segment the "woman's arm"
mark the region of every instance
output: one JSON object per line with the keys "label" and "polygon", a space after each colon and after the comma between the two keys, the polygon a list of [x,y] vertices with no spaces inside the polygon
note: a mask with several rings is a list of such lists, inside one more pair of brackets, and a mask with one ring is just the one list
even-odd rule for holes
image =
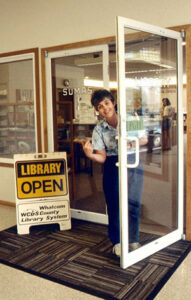
{"label": "woman's arm", "polygon": [[148,137],[145,135],[139,139],[139,145],[142,146],[143,146],[148,143]]}
{"label": "woman's arm", "polygon": [[[139,139],[139,146],[143,146],[147,144],[148,143],[148,139],[147,135],[145,135],[140,138]],[[131,147],[129,148],[134,147],[136,146],[136,144],[134,141],[129,143],[128,141],[127,147]]]}
{"label": "woman's arm", "polygon": [[96,153],[94,153],[94,150],[92,145],[90,141],[88,141],[83,144],[83,149],[86,156],[90,159],[96,162],[100,163],[104,163],[106,159],[106,153],[105,149],[103,150],[96,150]]}

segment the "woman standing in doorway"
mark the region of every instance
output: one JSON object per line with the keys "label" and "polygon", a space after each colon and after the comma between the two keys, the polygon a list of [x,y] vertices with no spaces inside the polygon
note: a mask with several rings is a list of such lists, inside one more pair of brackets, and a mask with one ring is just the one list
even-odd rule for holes
{"label": "woman standing in doorway", "polygon": [[[120,257],[121,253],[119,221],[119,190],[118,169],[116,166],[116,162],[118,162],[118,144],[116,138],[118,135],[118,115],[115,108],[116,104],[112,95],[108,90],[98,90],[93,93],[91,100],[92,104],[99,113],[103,120],[99,122],[93,131],[92,142],[88,141],[82,146],[87,157],[94,161],[104,164],[103,179],[103,188],[107,204],[109,221],[109,236],[113,246],[113,253]],[[142,195],[143,179],[143,171],[141,162],[137,168],[128,169],[128,188],[129,220],[129,232],[130,250],[134,250],[140,246],[139,242],[139,231],[140,209]],[[128,162],[132,163],[135,160],[134,145],[132,141],[128,146],[132,153],[128,155]],[[144,145],[147,141],[144,130],[140,130],[137,134],[139,138],[140,145]],[[132,135],[129,131],[127,136],[136,135],[134,131]]]}

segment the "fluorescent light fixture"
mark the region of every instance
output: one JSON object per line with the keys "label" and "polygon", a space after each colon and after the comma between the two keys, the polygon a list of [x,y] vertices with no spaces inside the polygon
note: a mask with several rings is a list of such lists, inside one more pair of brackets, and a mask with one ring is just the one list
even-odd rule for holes
{"label": "fluorescent light fixture", "polygon": [[95,87],[103,87],[103,81],[97,80],[84,79],[84,86]]}
{"label": "fluorescent light fixture", "polygon": [[109,83],[109,88],[113,88],[117,89],[117,82],[116,81],[112,81],[110,82]]}
{"label": "fluorescent light fixture", "polygon": [[[103,88],[104,86],[103,81],[99,80],[96,80],[84,79],[84,86],[92,87],[96,87]],[[109,88],[117,88],[117,82],[113,81],[109,82]]]}
{"label": "fluorescent light fixture", "polygon": [[[141,87],[146,87],[144,86],[151,87],[161,87],[164,85],[175,85],[177,84],[176,79],[176,77],[170,77],[166,79],[160,78],[144,77],[142,78],[136,78],[138,79],[130,78],[126,78],[125,81],[125,86],[128,87],[134,87],[132,88]],[[84,79],[84,86],[89,87],[105,88],[104,87],[103,81],[99,80],[96,80]],[[117,89],[117,82],[115,81],[110,81],[109,84],[109,88],[112,89],[112,88]],[[186,84],[186,77],[187,76],[183,75],[183,84]]]}
{"label": "fluorescent light fixture", "polygon": [[[159,72],[169,71],[169,69],[147,69],[149,70],[146,69],[144,70],[140,70],[128,71],[124,73],[127,74],[132,74],[136,73],[134,74],[141,73],[145,73],[156,72],[161,73]],[[174,70],[176,69],[171,69]]]}

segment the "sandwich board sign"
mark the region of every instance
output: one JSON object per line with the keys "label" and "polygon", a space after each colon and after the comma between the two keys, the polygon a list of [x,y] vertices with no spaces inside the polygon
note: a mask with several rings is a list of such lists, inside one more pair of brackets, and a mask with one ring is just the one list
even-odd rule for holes
{"label": "sandwich board sign", "polygon": [[67,157],[65,152],[53,152],[55,153],[32,154],[15,154],[14,159],[16,202],[17,230],[18,234],[28,234],[31,226],[46,224],[57,223],[59,224],[61,230],[71,229],[71,223],[69,199],[68,177],[67,164]]}

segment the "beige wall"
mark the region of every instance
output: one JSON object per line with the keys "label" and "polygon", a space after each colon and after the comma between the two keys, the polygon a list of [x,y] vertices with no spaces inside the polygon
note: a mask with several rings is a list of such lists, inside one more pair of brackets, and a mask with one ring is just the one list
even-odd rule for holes
{"label": "beige wall", "polygon": [[9,51],[29,48],[34,47],[43,47],[74,42],[102,37],[110,36],[115,34],[115,18],[117,15],[135,19],[155,25],[166,27],[191,23],[191,0],[123,0],[45,0],[0,0],[0,34],[1,38],[0,49],[0,53]]}
{"label": "beige wall", "polygon": [[[116,0],[44,0],[0,0],[0,53],[36,47],[40,48],[87,40],[115,35],[115,18],[117,15],[134,19],[156,25],[166,27],[191,23],[191,0],[185,0]],[[0,183],[0,200],[15,202],[13,185],[13,169],[7,168],[0,168],[0,173],[4,179]]]}

